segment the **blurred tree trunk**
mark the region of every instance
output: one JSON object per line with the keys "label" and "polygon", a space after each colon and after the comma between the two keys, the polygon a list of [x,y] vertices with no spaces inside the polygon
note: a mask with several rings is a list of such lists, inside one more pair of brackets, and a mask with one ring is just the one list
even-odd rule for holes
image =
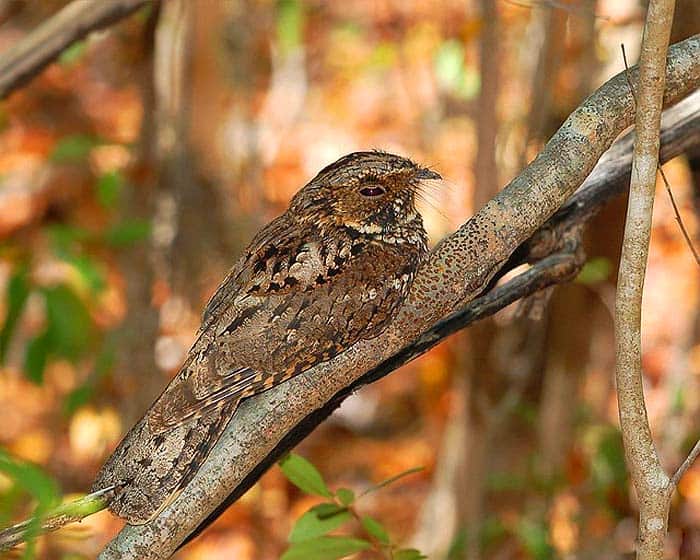
{"label": "blurred tree trunk", "polygon": [[192,101],[193,21],[194,8],[190,0],[170,0],[162,6],[162,13],[157,32],[154,65],[156,116],[156,156],[158,163],[158,179],[164,228],[169,234],[162,239],[167,277],[175,295],[184,297],[192,308],[198,309],[207,294],[204,279],[211,268],[222,270],[227,254],[227,230],[218,193],[197,173],[198,165],[190,146],[190,121]]}
{"label": "blurred tree trunk", "polygon": [[[493,363],[493,345],[500,329],[489,319],[475,325],[468,332],[458,335],[456,369],[459,376],[457,387],[461,389],[464,413],[459,419],[466,423],[463,430],[462,455],[457,478],[457,522],[464,539],[463,557],[473,559],[480,558],[480,535],[486,514],[484,507],[486,497],[489,462],[492,457],[491,446],[502,423],[502,418],[496,418],[494,407],[505,386],[501,369]],[[477,151],[475,165],[474,209],[478,209],[495,195],[500,186],[496,154],[496,140],[499,127],[497,112],[500,76],[499,21],[496,3],[490,0],[481,0],[480,76],[481,85],[475,118],[477,130]]]}
{"label": "blurred tree trunk", "polygon": [[[589,294],[582,293],[583,288],[575,285],[566,291],[566,298],[560,294],[556,295],[547,310],[547,360],[543,374],[539,424],[539,447],[544,476],[554,476],[562,469],[570,443],[576,409],[571,406],[570,398],[577,394],[579,384],[585,371],[595,309]],[[591,82],[596,70],[595,43],[595,0],[584,0],[578,5],[582,8],[569,18],[568,25],[570,35],[567,39],[575,45],[574,51],[582,54],[567,64],[576,64],[578,80],[576,86],[577,98],[571,106],[563,109],[562,113],[570,111],[592,91]],[[561,62],[561,58],[548,52],[550,50],[564,51],[561,39],[567,28],[567,19],[557,18],[554,32],[560,37],[556,45],[547,40],[538,69],[538,73],[546,66],[548,74],[535,79],[535,86],[546,90],[545,98],[551,101],[544,107],[532,111],[538,114],[538,120],[532,120],[528,139],[542,144],[559,126],[558,108],[552,103]],[[599,247],[588,247],[590,255],[599,255]],[[561,325],[574,325],[570,332],[562,333]],[[537,98],[533,97],[534,106],[538,106]]]}
{"label": "blurred tree trunk", "polygon": [[128,313],[121,331],[120,356],[117,364],[124,422],[128,425],[136,421],[162,388],[165,380],[155,360],[155,349],[159,333],[159,311],[153,305],[153,288],[156,281],[165,281],[175,294],[182,297],[197,310],[206,295],[203,279],[211,268],[222,269],[227,239],[221,207],[215,192],[197,179],[196,166],[188,141],[189,127],[192,10],[188,0],[170,0],[154,8],[147,25],[143,85],[143,120],[137,168],[139,188],[130,190],[124,202],[124,218],[145,220],[152,224],[152,235],[149,243],[143,243],[123,253],[120,264],[125,277]]}
{"label": "blurred tree trunk", "polygon": [[527,66],[532,71],[530,89],[530,109],[527,120],[525,138],[521,155],[521,168],[527,164],[528,150],[533,142],[541,143],[543,138],[548,137],[552,128],[551,117],[554,113],[553,106],[556,77],[564,51],[564,43],[563,39],[566,35],[566,24],[568,13],[563,9],[546,4],[536,5],[532,8],[532,19],[528,36],[529,45],[524,46],[523,51],[530,54],[533,58]]}
{"label": "blurred tree trunk", "polygon": [[[118,353],[115,365],[115,382],[118,391],[123,424],[127,427],[133,425],[156,395],[162,384],[162,379],[158,374],[154,352],[159,330],[159,313],[152,303],[153,285],[156,277],[154,267],[154,249],[150,239],[123,250],[119,259],[120,269],[124,277],[127,312],[125,319],[119,330]],[[149,16],[144,31],[144,56],[141,72],[141,79],[143,106],[143,117],[136,164],[134,168],[134,187],[124,190],[121,212],[123,220],[143,220],[153,225],[156,205],[156,186],[153,174],[153,87],[152,82],[155,33],[161,7],[157,3]]]}
{"label": "blurred tree trunk", "polygon": [[499,126],[497,114],[499,89],[500,85],[500,63],[499,46],[500,36],[498,14],[494,0],[480,0],[482,27],[479,58],[480,64],[480,79],[481,87],[477,103],[476,125],[477,129],[477,151],[475,167],[475,181],[474,208],[478,209],[495,195],[500,185],[496,156],[496,140]]}

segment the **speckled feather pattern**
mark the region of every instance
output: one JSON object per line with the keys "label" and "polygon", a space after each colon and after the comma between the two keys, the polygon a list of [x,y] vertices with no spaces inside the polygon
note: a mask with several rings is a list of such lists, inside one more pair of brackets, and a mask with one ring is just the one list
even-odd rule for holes
{"label": "speckled feather pattern", "polygon": [[294,197],[288,210],[260,231],[208,303],[199,333],[181,370],[136,426],[132,428],[98,474],[94,489],[117,485],[117,493],[109,508],[132,524],[145,523],[169,503],[190,481],[233,416],[240,400],[268,389],[344,351],[360,340],[373,338],[382,332],[409,292],[416,270],[427,253],[426,235],[413,198],[422,180],[440,177],[404,158],[381,152],[359,152],[346,156],[324,169]]}

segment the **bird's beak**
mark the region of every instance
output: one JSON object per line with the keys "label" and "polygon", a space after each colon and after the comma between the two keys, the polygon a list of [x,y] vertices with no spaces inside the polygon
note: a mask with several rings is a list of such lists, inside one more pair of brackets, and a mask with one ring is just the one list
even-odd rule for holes
{"label": "bird's beak", "polygon": [[442,178],[440,174],[435,171],[425,168],[420,168],[416,174],[416,178],[423,180],[441,180]]}

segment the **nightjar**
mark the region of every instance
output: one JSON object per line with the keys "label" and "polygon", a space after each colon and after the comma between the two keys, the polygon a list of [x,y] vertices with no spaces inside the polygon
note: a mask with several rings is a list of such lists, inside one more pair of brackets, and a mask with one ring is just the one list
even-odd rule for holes
{"label": "nightjar", "polygon": [[133,525],[149,521],[189,483],[222,433],[243,398],[262,392],[342,352],[360,340],[379,336],[408,293],[416,271],[427,252],[427,237],[414,199],[424,180],[441,178],[438,174],[402,157],[378,151],[350,153],[325,168],[294,196],[287,211],[260,231],[207,304],[198,334],[180,371],[139,422],[128,433],[98,474],[93,490],[116,486],[110,509]]}

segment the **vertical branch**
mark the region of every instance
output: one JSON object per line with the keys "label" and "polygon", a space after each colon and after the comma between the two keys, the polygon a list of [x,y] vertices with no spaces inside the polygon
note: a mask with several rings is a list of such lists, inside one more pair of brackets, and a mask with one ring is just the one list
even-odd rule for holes
{"label": "vertical branch", "polygon": [[[153,244],[150,239],[125,250],[119,255],[119,267],[124,277],[127,314],[119,330],[119,339],[114,381],[120,395],[122,420],[127,427],[133,424],[156,395],[162,384],[162,379],[157,373],[154,350],[159,330],[159,312],[152,304],[152,290],[155,277]],[[161,3],[155,3],[143,30],[143,61],[139,68],[143,108],[143,115],[136,163],[132,172],[132,181],[136,187],[125,190],[121,204],[121,215],[124,220],[139,220],[152,224],[156,205],[156,188],[153,177],[154,158],[153,151],[154,140],[153,135],[153,53],[155,32],[160,15]]]}
{"label": "vertical branch", "polygon": [[160,217],[167,233],[161,240],[161,252],[163,274],[176,296],[184,298],[194,310],[200,307],[205,290],[205,279],[208,274],[221,275],[227,267],[229,251],[227,245],[227,218],[216,190],[200,172],[198,155],[193,151],[191,138],[195,67],[195,56],[202,56],[195,45],[196,7],[190,0],[170,0],[163,4],[161,17],[157,31],[154,57],[155,123],[157,134],[156,152]]}
{"label": "vertical branch", "polygon": [[566,22],[569,14],[544,3],[533,10],[528,42],[531,43],[524,48],[531,50],[525,57],[536,59],[528,63],[532,70],[532,80],[529,93],[530,99],[530,110],[527,118],[526,133],[520,158],[520,167],[524,167],[528,160],[528,150],[533,141],[540,143],[549,136],[548,131],[553,132],[549,123],[553,110],[553,83],[561,63],[562,40],[566,35]]}
{"label": "vertical branch", "polygon": [[478,142],[475,169],[476,184],[475,193],[475,209],[481,208],[499,189],[498,172],[496,161],[496,140],[498,129],[497,106],[499,87],[499,72],[500,68],[498,11],[496,4],[493,0],[480,0],[482,24],[479,60],[480,68],[481,86],[478,101],[476,120]]}
{"label": "vertical branch", "polygon": [[663,555],[672,487],[668,476],[661,465],[652,437],[647,415],[643,391],[641,364],[641,303],[648,252],[658,159],[660,120],[665,79],[665,63],[674,8],[674,0],[652,0],[649,5],[642,46],[636,118],[636,132],[628,208],[619,273],[615,315],[616,341],[616,375],[620,420],[627,462],[639,502],[638,559],[661,559]]}

